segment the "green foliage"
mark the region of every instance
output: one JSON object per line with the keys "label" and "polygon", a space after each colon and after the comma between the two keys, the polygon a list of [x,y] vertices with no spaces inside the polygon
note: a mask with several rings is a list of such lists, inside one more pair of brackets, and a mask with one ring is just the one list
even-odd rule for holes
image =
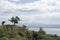
{"label": "green foliage", "polygon": [[42,26],[39,31],[39,33],[43,34],[47,34],[46,33],[43,29]]}
{"label": "green foliage", "polygon": [[19,26],[7,25],[3,25],[5,26],[0,26],[0,40],[60,40],[60,37],[56,35],[47,35],[45,31],[41,28],[40,29],[38,32],[34,31],[27,30],[25,25],[21,26],[23,27]]}
{"label": "green foliage", "polygon": [[3,37],[2,40],[8,40],[8,38],[7,37]]}
{"label": "green foliage", "polygon": [[27,26],[23,25],[23,28],[26,29],[26,27]]}

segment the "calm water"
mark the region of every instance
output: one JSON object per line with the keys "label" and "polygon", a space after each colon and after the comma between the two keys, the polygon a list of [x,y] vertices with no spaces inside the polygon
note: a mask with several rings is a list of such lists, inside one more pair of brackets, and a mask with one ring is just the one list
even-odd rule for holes
{"label": "calm water", "polygon": [[[60,28],[43,28],[46,32],[48,34],[53,34],[54,35],[55,34],[59,36],[60,36]],[[29,28],[29,30],[33,30],[38,31],[40,29],[38,28]]]}
{"label": "calm water", "polygon": [[60,28],[44,28],[44,30],[45,30],[47,34],[58,34],[56,35],[60,36]]}

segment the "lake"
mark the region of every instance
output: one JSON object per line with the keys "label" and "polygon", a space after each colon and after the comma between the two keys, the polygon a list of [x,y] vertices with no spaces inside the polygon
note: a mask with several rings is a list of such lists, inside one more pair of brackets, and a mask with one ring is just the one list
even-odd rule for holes
{"label": "lake", "polygon": [[[45,32],[46,31],[47,34],[51,34],[55,35],[55,34],[59,36],[60,36],[60,28],[43,28]],[[38,28],[29,28],[29,30],[39,31],[38,30],[40,29]]]}

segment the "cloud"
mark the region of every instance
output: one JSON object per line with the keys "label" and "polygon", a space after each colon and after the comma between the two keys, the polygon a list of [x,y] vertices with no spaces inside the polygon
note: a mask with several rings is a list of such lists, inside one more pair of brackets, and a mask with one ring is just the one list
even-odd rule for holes
{"label": "cloud", "polygon": [[39,0],[7,0],[13,3],[20,4],[31,3]]}
{"label": "cloud", "polygon": [[15,2],[21,1],[19,0],[9,0]]}
{"label": "cloud", "polygon": [[[48,23],[53,24],[56,23],[56,24],[59,24],[60,22],[59,21],[60,20],[60,1],[59,0],[38,0],[38,1],[34,1],[34,2],[28,2],[29,3],[21,4],[21,3],[17,4],[17,3],[12,3],[13,2],[7,1],[7,0],[0,0],[0,14],[4,13],[3,17],[4,16],[4,18],[8,17],[9,18],[10,16],[16,16],[17,15],[17,16],[21,16],[22,20],[24,21],[25,20],[26,23],[28,21],[28,22],[40,22],[40,23],[45,23],[45,24],[48,24]],[[18,0],[16,1],[16,0],[13,0],[14,2],[21,1],[21,0]],[[2,16],[0,18],[2,17],[3,18]],[[23,20],[23,19],[25,19]],[[7,16],[6,16],[7,15]]]}
{"label": "cloud", "polygon": [[[54,11],[56,8],[60,8],[59,5],[59,1],[57,0],[41,0],[30,3],[20,4],[12,3],[8,1],[3,0],[1,1],[0,1],[1,3],[0,7],[4,8],[2,9],[10,10],[14,10],[18,9],[25,10],[39,10],[44,12],[45,11],[49,11],[53,9]],[[57,2],[58,2],[58,3],[57,4]],[[54,6],[53,7],[53,5],[54,5]]]}
{"label": "cloud", "polygon": [[48,14],[40,14],[39,16],[39,14],[35,16],[34,23],[35,21],[39,23],[39,22],[43,24],[60,24],[60,20],[59,22],[60,18],[60,13],[48,13],[50,14],[46,13]]}

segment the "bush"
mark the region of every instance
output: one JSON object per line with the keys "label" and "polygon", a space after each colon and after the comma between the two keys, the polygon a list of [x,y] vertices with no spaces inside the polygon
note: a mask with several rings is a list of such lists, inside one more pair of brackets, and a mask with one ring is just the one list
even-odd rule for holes
{"label": "bush", "polygon": [[3,37],[2,40],[8,40],[8,38],[7,37]]}

